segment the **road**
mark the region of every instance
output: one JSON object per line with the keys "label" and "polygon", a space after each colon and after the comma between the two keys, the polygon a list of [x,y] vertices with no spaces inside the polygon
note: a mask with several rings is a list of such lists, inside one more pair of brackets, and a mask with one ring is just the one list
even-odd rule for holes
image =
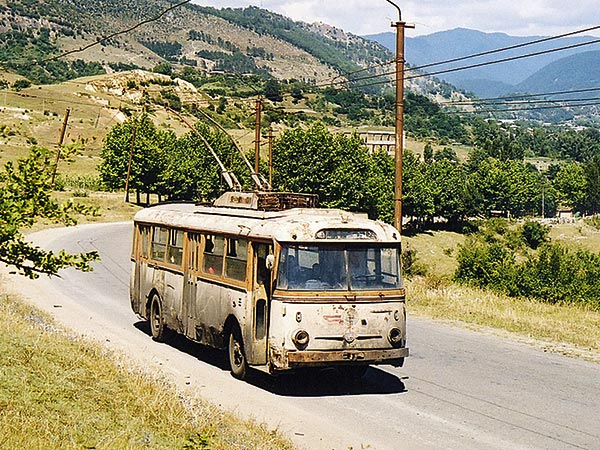
{"label": "road", "polygon": [[100,341],[143,369],[161,373],[188,395],[198,395],[244,417],[251,417],[287,434],[300,448],[313,449],[466,449],[534,449],[600,448],[600,365],[549,353],[518,342],[426,320],[409,319],[408,332],[411,355],[402,369],[385,366],[369,369],[361,382],[351,384],[339,382],[334,371],[275,378],[256,372],[248,383],[231,378],[222,353],[176,338],[163,344],[152,341],[146,328],[130,310],[128,294],[131,223],[85,225],[66,229],[47,230],[31,235],[33,240],[47,248],[80,251],[99,250],[102,261],[95,264],[94,273],[81,273],[70,269],[62,272],[62,278],[42,279],[30,282],[16,276],[8,277],[13,286],[72,330]]}

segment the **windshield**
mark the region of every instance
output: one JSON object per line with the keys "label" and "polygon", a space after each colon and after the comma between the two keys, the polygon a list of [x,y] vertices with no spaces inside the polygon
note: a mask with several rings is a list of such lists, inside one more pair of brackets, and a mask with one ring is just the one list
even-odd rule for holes
{"label": "windshield", "polygon": [[281,252],[278,270],[277,288],[289,290],[332,291],[361,290],[380,290],[397,289],[403,287],[400,275],[399,246],[388,246],[324,245],[314,246],[297,244],[299,245],[284,245]]}

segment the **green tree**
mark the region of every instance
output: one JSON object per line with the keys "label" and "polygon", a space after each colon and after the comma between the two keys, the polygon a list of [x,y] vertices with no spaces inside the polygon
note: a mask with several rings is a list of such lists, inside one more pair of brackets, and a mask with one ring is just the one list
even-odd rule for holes
{"label": "green tree", "polygon": [[91,270],[89,263],[99,258],[97,252],[69,254],[62,250],[57,253],[39,248],[24,239],[21,230],[31,227],[37,219],[47,219],[68,225],[76,223],[70,213],[77,212],[85,212],[85,208],[69,202],[61,204],[51,197],[52,187],[50,183],[53,165],[51,152],[41,147],[32,147],[28,156],[15,162],[7,162],[0,174],[0,261],[15,268],[22,274],[30,278],[37,278],[40,274],[55,275],[61,268],[70,267],[85,271]]}
{"label": "green tree", "polygon": [[585,166],[586,188],[586,196],[584,202],[585,211],[589,214],[596,214],[600,212],[600,153],[591,158]]}
{"label": "green tree", "polygon": [[274,184],[279,190],[319,194],[320,204],[329,207],[337,207],[357,211],[369,211],[373,205],[366,188],[370,174],[369,154],[358,136],[332,135],[323,123],[316,123],[306,130],[298,128],[286,131],[280,138],[275,141],[273,150]]}
{"label": "green tree", "polygon": [[552,181],[552,185],[556,190],[558,194],[558,200],[564,205],[582,211],[586,195],[587,183],[586,175],[583,166],[577,163],[570,163],[562,166]]}
{"label": "green tree", "polygon": [[174,132],[158,130],[147,113],[138,118],[131,118],[122,124],[117,125],[110,130],[105,139],[101,155],[102,161],[99,166],[100,177],[109,189],[124,189],[126,180],[130,154],[132,150],[132,142],[134,143],[131,164],[130,189],[135,189],[139,192],[164,194],[160,184],[160,175],[164,169],[165,155],[171,151],[176,141]]}

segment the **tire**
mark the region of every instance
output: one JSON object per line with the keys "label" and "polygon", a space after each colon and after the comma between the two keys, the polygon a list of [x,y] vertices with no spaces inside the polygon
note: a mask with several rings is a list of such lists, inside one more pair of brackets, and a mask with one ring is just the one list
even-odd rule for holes
{"label": "tire", "polygon": [[230,368],[232,375],[236,378],[242,380],[246,378],[248,370],[248,366],[240,331],[238,327],[235,327],[229,335],[229,342],[228,349]]}
{"label": "tire", "polygon": [[154,341],[161,342],[165,342],[168,332],[164,319],[162,303],[158,295],[154,294],[152,298],[150,308],[149,321],[151,334]]}

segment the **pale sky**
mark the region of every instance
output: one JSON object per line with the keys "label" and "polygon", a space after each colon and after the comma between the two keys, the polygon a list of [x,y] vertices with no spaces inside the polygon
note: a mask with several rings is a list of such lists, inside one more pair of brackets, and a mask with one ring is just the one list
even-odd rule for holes
{"label": "pale sky", "polygon": [[[554,35],[600,25],[600,0],[409,0],[396,2],[401,8],[403,21],[416,24],[415,30],[407,30],[406,36],[410,37],[458,28],[468,28],[486,32],[500,32],[515,36]],[[192,0],[195,4],[217,7],[233,7],[258,6],[286,16],[292,19],[311,23],[320,21],[359,35],[374,34],[393,30],[390,26],[391,21],[398,21],[398,11],[385,0]],[[586,35],[600,36],[600,31],[596,30]]]}

